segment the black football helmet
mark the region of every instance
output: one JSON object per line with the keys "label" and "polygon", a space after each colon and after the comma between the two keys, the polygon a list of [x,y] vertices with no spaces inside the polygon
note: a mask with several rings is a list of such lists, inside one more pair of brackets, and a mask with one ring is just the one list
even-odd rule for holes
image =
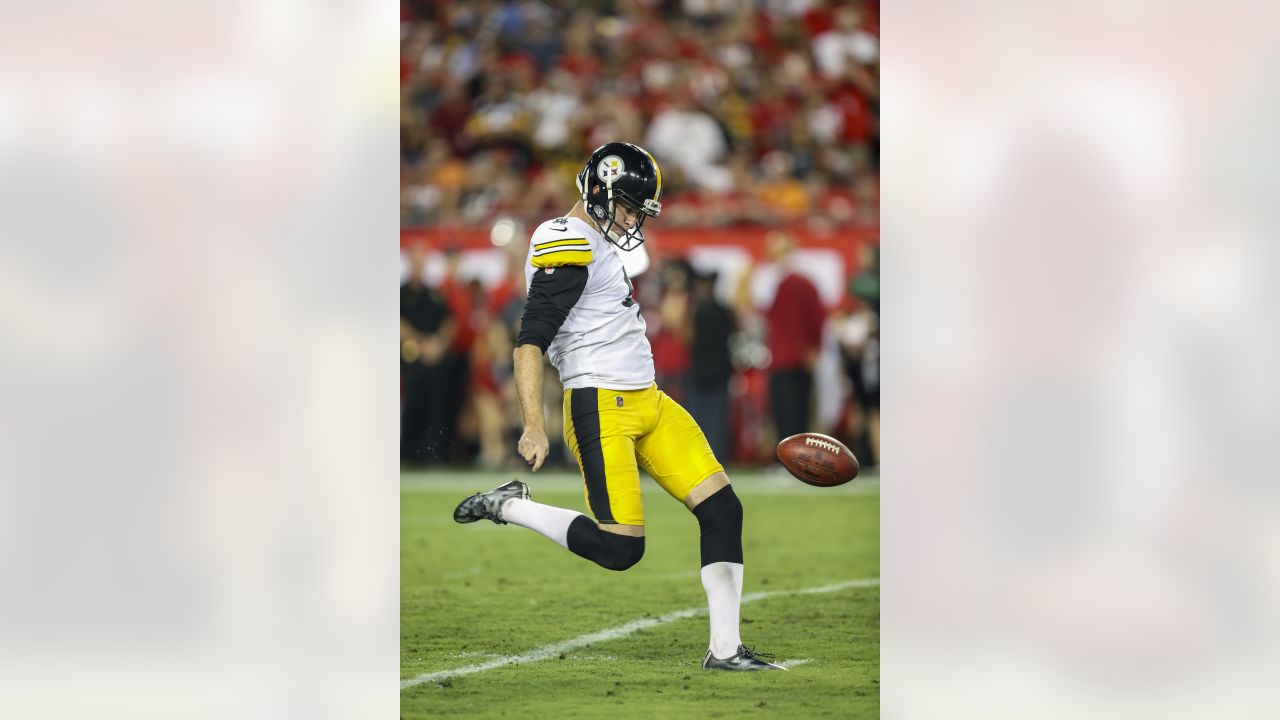
{"label": "black football helmet", "polygon": [[[630,143],[612,142],[604,145],[594,151],[576,180],[585,209],[609,242],[627,252],[645,242],[641,227],[646,217],[658,217],[661,211],[662,175],[656,160],[646,150]],[[627,228],[615,220],[617,202],[623,203],[638,216],[635,227]]]}

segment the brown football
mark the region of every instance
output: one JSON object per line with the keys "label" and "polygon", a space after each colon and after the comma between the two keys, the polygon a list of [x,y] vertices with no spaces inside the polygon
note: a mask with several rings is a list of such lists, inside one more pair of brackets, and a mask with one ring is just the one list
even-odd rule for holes
{"label": "brown football", "polygon": [[830,487],[847,483],[856,477],[860,468],[857,460],[845,445],[836,439],[818,433],[803,433],[783,439],[777,446],[777,456],[784,467],[800,481],[817,487]]}

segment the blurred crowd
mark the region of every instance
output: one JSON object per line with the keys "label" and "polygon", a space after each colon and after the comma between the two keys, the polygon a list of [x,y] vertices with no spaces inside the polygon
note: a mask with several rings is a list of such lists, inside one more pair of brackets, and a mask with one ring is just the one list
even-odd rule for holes
{"label": "blurred crowd", "polygon": [[468,0],[403,0],[401,59],[401,208],[403,225],[483,227],[502,215],[533,223],[565,211],[574,201],[573,179],[592,148],[622,138],[642,143],[664,167],[664,227],[802,223],[828,228],[878,224],[879,109],[878,3],[823,0]]}

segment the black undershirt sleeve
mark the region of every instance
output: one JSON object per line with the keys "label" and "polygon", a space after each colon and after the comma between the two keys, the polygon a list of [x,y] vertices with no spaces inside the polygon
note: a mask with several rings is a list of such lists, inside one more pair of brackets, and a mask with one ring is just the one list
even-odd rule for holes
{"label": "black undershirt sleeve", "polygon": [[535,344],[545,353],[570,311],[580,298],[587,283],[588,274],[586,266],[563,266],[550,269],[538,269],[532,277],[516,345]]}

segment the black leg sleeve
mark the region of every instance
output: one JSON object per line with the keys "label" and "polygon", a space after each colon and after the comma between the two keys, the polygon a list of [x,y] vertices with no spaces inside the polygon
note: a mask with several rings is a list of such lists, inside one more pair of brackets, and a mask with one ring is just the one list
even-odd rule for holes
{"label": "black leg sleeve", "polygon": [[638,563],[643,556],[645,543],[643,537],[633,537],[603,531],[585,515],[579,515],[570,525],[567,535],[567,543],[570,551],[607,569],[619,571],[626,570]]}
{"label": "black leg sleeve", "polygon": [[726,486],[709,497],[696,506],[692,511],[698,520],[700,527],[701,562],[703,567],[716,562],[724,562],[743,563],[742,537],[743,517],[743,508],[731,485]]}

